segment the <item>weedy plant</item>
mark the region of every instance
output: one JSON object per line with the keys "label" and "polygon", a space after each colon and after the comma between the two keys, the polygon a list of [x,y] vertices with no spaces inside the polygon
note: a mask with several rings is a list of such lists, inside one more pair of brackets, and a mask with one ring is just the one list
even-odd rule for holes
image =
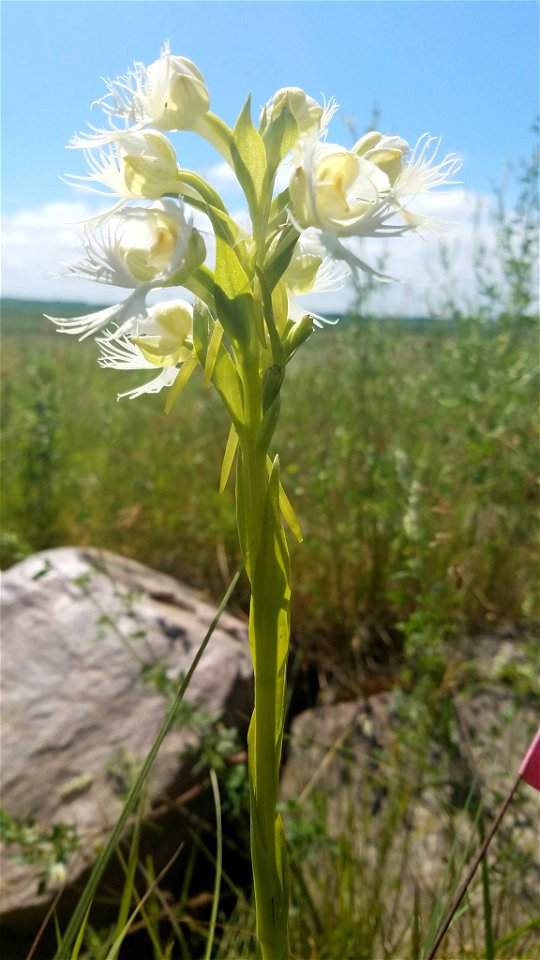
{"label": "weedy plant", "polygon": [[[295,513],[281,486],[279,459],[269,455],[280,412],[281,391],[289,362],[324,318],[303,312],[295,300],[298,294],[339,287],[352,272],[362,271],[382,282],[389,279],[359,258],[349,243],[355,237],[399,237],[410,231],[429,230],[434,221],[413,209],[419,194],[449,183],[460,163],[453,154],[436,163],[437,142],[425,134],[412,151],[402,138],[369,131],[350,150],[327,141],[327,128],[338,106],[332,100],[322,106],[297,87],[279,90],[263,108],[257,128],[252,122],[249,96],[232,129],[210,110],[209,92],[197,66],[165,48],[159,60],[147,67],[137,63],[126,76],[107,82],[108,94],[99,102],[108,124],[75,138],[70,145],[85,151],[91,169],[87,177],[72,178],[103,186],[117,199],[109,213],[88,224],[82,237],[86,259],[70,268],[73,274],[131,290],[124,302],[77,318],[51,318],[60,331],[97,339],[102,367],[158,371],[152,380],[123,394],[131,398],[168,389],[165,411],[169,413],[196,369],[201,370],[205,384],[215,390],[231,421],[219,486],[224,490],[236,461],[236,514],[240,547],[251,590],[249,632],[255,679],[255,705],[248,738],[251,814],[251,848],[258,935],[263,958],[281,960],[289,956],[287,925],[289,886],[284,830],[276,808],[282,741],[290,624],[291,572],[283,518],[299,541],[302,537]],[[197,173],[179,166],[167,131],[193,130],[212,144],[230,166],[244,194],[251,226],[245,231],[235,222],[218,192]],[[146,298],[152,290],[181,286],[195,297],[193,307],[186,300],[166,301],[147,307]],[[209,220],[215,245],[215,267],[206,264],[207,247],[187,208]],[[289,183],[283,190],[275,187],[282,177]]]}

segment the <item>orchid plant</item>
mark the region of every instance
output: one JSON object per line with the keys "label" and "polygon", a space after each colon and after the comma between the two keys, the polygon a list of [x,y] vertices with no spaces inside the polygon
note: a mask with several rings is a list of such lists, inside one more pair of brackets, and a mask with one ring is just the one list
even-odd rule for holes
{"label": "orchid plant", "polygon": [[[99,101],[106,123],[74,138],[69,146],[83,149],[88,161],[88,175],[70,179],[114,198],[112,209],[87,223],[82,234],[84,259],[68,268],[71,273],[130,291],[124,302],[73,319],[50,318],[61,332],[96,337],[102,367],[146,371],[151,379],[119,396],[133,398],[167,389],[165,411],[169,412],[193,374],[200,369],[206,386],[215,390],[231,419],[219,484],[223,491],[235,467],[237,524],[241,551],[251,590],[249,636],[255,679],[255,704],[248,737],[251,814],[251,847],[258,935],[263,958],[277,960],[287,958],[288,881],[284,830],[276,811],[285,709],[286,670],[290,631],[291,572],[284,521],[299,541],[302,537],[297,518],[281,484],[279,458],[269,455],[280,412],[280,395],[289,362],[325,318],[301,309],[298,295],[339,289],[354,271],[366,271],[384,283],[388,279],[362,260],[352,244],[357,237],[399,237],[410,231],[432,230],[436,223],[413,209],[419,195],[450,182],[460,163],[453,154],[437,162],[438,142],[426,134],[412,151],[404,139],[370,131],[350,149],[328,141],[328,126],[338,107],[334,100],[321,104],[298,88],[281,88],[263,107],[256,127],[252,120],[249,96],[232,129],[210,110],[210,97],[202,74],[190,60],[174,55],[165,46],[159,59],[147,67],[137,62],[128,74],[106,83],[108,93]],[[247,231],[234,220],[218,192],[198,172],[179,166],[168,132],[191,130],[207,140],[229,164],[245,196],[251,227]],[[146,305],[150,291],[181,287],[185,297]],[[214,258],[208,264],[208,238],[213,234]]]}

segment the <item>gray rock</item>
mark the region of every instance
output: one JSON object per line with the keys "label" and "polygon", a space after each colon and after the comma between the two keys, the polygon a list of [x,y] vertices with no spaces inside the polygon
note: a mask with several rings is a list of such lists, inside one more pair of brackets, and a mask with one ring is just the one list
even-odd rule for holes
{"label": "gray rock", "polygon": [[[59,548],[31,556],[2,575],[2,638],[3,660],[2,716],[2,808],[18,818],[35,818],[37,829],[46,833],[53,824],[74,825],[78,843],[67,864],[67,884],[73,884],[91,862],[122,808],[122,794],[132,769],[142,762],[161,724],[167,704],[166,697],[142,673],[154,669],[170,680],[185,674],[216,612],[214,607],[170,577],[155,572],[137,562],[94,549]],[[251,708],[252,672],[245,624],[224,613],[196,672],[186,697],[191,706],[244,731]],[[198,747],[195,730],[177,725],[169,733],[154,764],[148,787],[149,807],[182,793],[193,781],[193,759],[186,755],[186,749]],[[63,871],[53,867],[47,878],[47,892],[38,893],[38,880],[43,877],[43,864],[18,863],[11,847],[3,851],[1,874],[1,909],[4,920],[31,908],[41,913]]]}

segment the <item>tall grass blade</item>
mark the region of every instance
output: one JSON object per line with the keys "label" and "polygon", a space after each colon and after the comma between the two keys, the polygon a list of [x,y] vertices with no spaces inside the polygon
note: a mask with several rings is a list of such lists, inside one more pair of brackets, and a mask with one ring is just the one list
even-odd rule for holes
{"label": "tall grass blade", "polygon": [[122,811],[109,838],[95,864],[88,881],[59,945],[54,960],[69,960],[71,950],[87,912],[92,902],[106,867],[117,846],[129,817],[134,811],[140,798],[142,790],[161,745],[174,722],[181,702],[220,618],[228,603],[242,571],[242,566],[239,566],[234,574],[215,615],[180,686],[180,687],[165,716],[161,726],[138,775],[129,792]]}
{"label": "tall grass blade", "polygon": [[82,924],[76,939],[73,950],[71,956],[71,960],[77,960],[82,946],[86,929],[88,919],[90,911],[90,906],[86,913]]}
{"label": "tall grass blade", "polygon": [[143,912],[143,908],[146,902],[163,877],[164,877],[182,850],[184,844],[180,844],[172,856],[158,875],[150,885],[140,900],[137,895],[136,889],[133,884],[130,887],[130,893],[134,893],[138,900],[137,905],[125,923],[107,955],[105,960],[115,960],[122,943],[139,913]]}
{"label": "tall grass blade", "polygon": [[481,861],[484,857],[491,841],[497,830],[521,780],[521,775],[517,774],[511,787],[488,831],[487,835],[476,854],[462,882],[459,886],[455,894],[446,916],[428,953],[426,960],[433,960],[443,939],[446,934]]}
{"label": "tall grass blade", "polygon": [[126,876],[122,892],[121,902],[114,933],[113,946],[109,952],[107,960],[117,960],[118,953],[123,939],[126,926],[129,916],[131,902],[134,896],[135,877],[140,844],[141,810],[139,809],[134,831],[133,836],[130,843],[128,863],[126,867]]}
{"label": "tall grass blade", "polygon": [[[492,917],[492,909],[488,862],[487,863],[487,854],[482,858],[481,865],[481,872],[483,903],[484,934],[485,936],[485,954],[486,960],[495,960],[495,950]],[[481,815],[479,822],[479,833],[482,845],[485,840],[485,832],[483,815]]]}
{"label": "tall grass blade", "polygon": [[540,931],[540,917],[533,919],[517,928],[495,942],[494,947],[497,950],[505,947],[519,939],[521,937],[530,932],[539,929]]}
{"label": "tall grass blade", "polygon": [[216,846],[216,861],[214,895],[213,898],[209,932],[207,940],[204,960],[210,960],[211,957],[218,911],[222,868],[222,830],[221,807],[219,791],[219,786],[215,772],[212,768],[210,771],[210,778],[214,799],[216,815],[216,833],[217,837]]}

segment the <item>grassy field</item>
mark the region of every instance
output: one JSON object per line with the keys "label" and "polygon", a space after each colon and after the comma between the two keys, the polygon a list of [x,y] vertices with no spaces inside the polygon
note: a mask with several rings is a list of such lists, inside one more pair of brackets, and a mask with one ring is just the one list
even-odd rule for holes
{"label": "grassy field", "polygon": [[[279,450],[287,489],[302,524],[306,542],[293,548],[296,596],[293,631],[300,646],[343,650],[358,628],[393,630],[421,609],[464,632],[535,617],[537,472],[536,421],[537,376],[535,330],[530,321],[494,325],[473,320],[423,325],[349,318],[343,324],[317,332],[290,369],[275,449]],[[213,396],[194,380],[171,416],[164,416],[162,396],[116,402],[116,393],[140,381],[140,376],[99,370],[95,361],[95,347],[55,333],[36,307],[6,304],[3,313],[3,354],[2,566],[31,551],[58,544],[92,544],[121,551],[219,596],[238,560],[232,496],[216,491],[227,426]]]}
{"label": "grassy field", "polygon": [[[538,619],[538,470],[537,419],[538,376],[536,330],[531,319],[509,316],[493,321],[483,315],[420,323],[352,317],[315,334],[289,369],[276,448],[280,452],[285,486],[304,530],[304,544],[291,543],[294,576],[293,641],[297,676],[310,674],[313,698],[324,684],[338,701],[386,689],[400,690],[402,744],[398,766],[426,753],[428,743],[450,740],[448,663],[465,636],[519,627],[523,650],[534,651],[533,632]],[[172,574],[218,599],[238,561],[232,494],[216,489],[228,427],[213,396],[194,378],[172,414],[164,416],[162,396],[116,402],[116,394],[140,382],[140,377],[98,369],[94,345],[59,335],[41,317],[41,304],[3,303],[2,565],[7,566],[35,550],[60,544],[90,544],[120,552]],[[406,946],[390,940],[384,890],[375,886],[369,909],[380,921],[358,926],[351,885],[361,869],[345,831],[340,846],[328,837],[321,808],[288,811],[296,907],[292,920],[294,956],[329,960],[419,957],[430,916],[418,913]],[[507,880],[504,921],[499,917],[496,956],[532,960],[535,947],[526,909],[522,933],[510,937],[514,900]],[[322,848],[331,900],[315,909],[301,872],[310,842]],[[444,956],[487,957],[481,920],[468,913]],[[233,932],[249,926],[247,903],[239,898],[231,923],[218,939],[216,957],[250,957],[253,947]],[[381,856],[411,797],[411,780],[393,793],[393,811],[379,834]],[[505,677],[517,697],[529,703],[535,687],[532,666]],[[223,787],[230,803],[243,792],[237,773]],[[509,859],[496,867],[511,879],[519,867]],[[236,610],[246,612],[246,586],[235,595]],[[87,958],[106,956],[99,944],[87,947]],[[444,812],[450,828],[463,803]],[[54,315],[56,305],[42,305]]]}

